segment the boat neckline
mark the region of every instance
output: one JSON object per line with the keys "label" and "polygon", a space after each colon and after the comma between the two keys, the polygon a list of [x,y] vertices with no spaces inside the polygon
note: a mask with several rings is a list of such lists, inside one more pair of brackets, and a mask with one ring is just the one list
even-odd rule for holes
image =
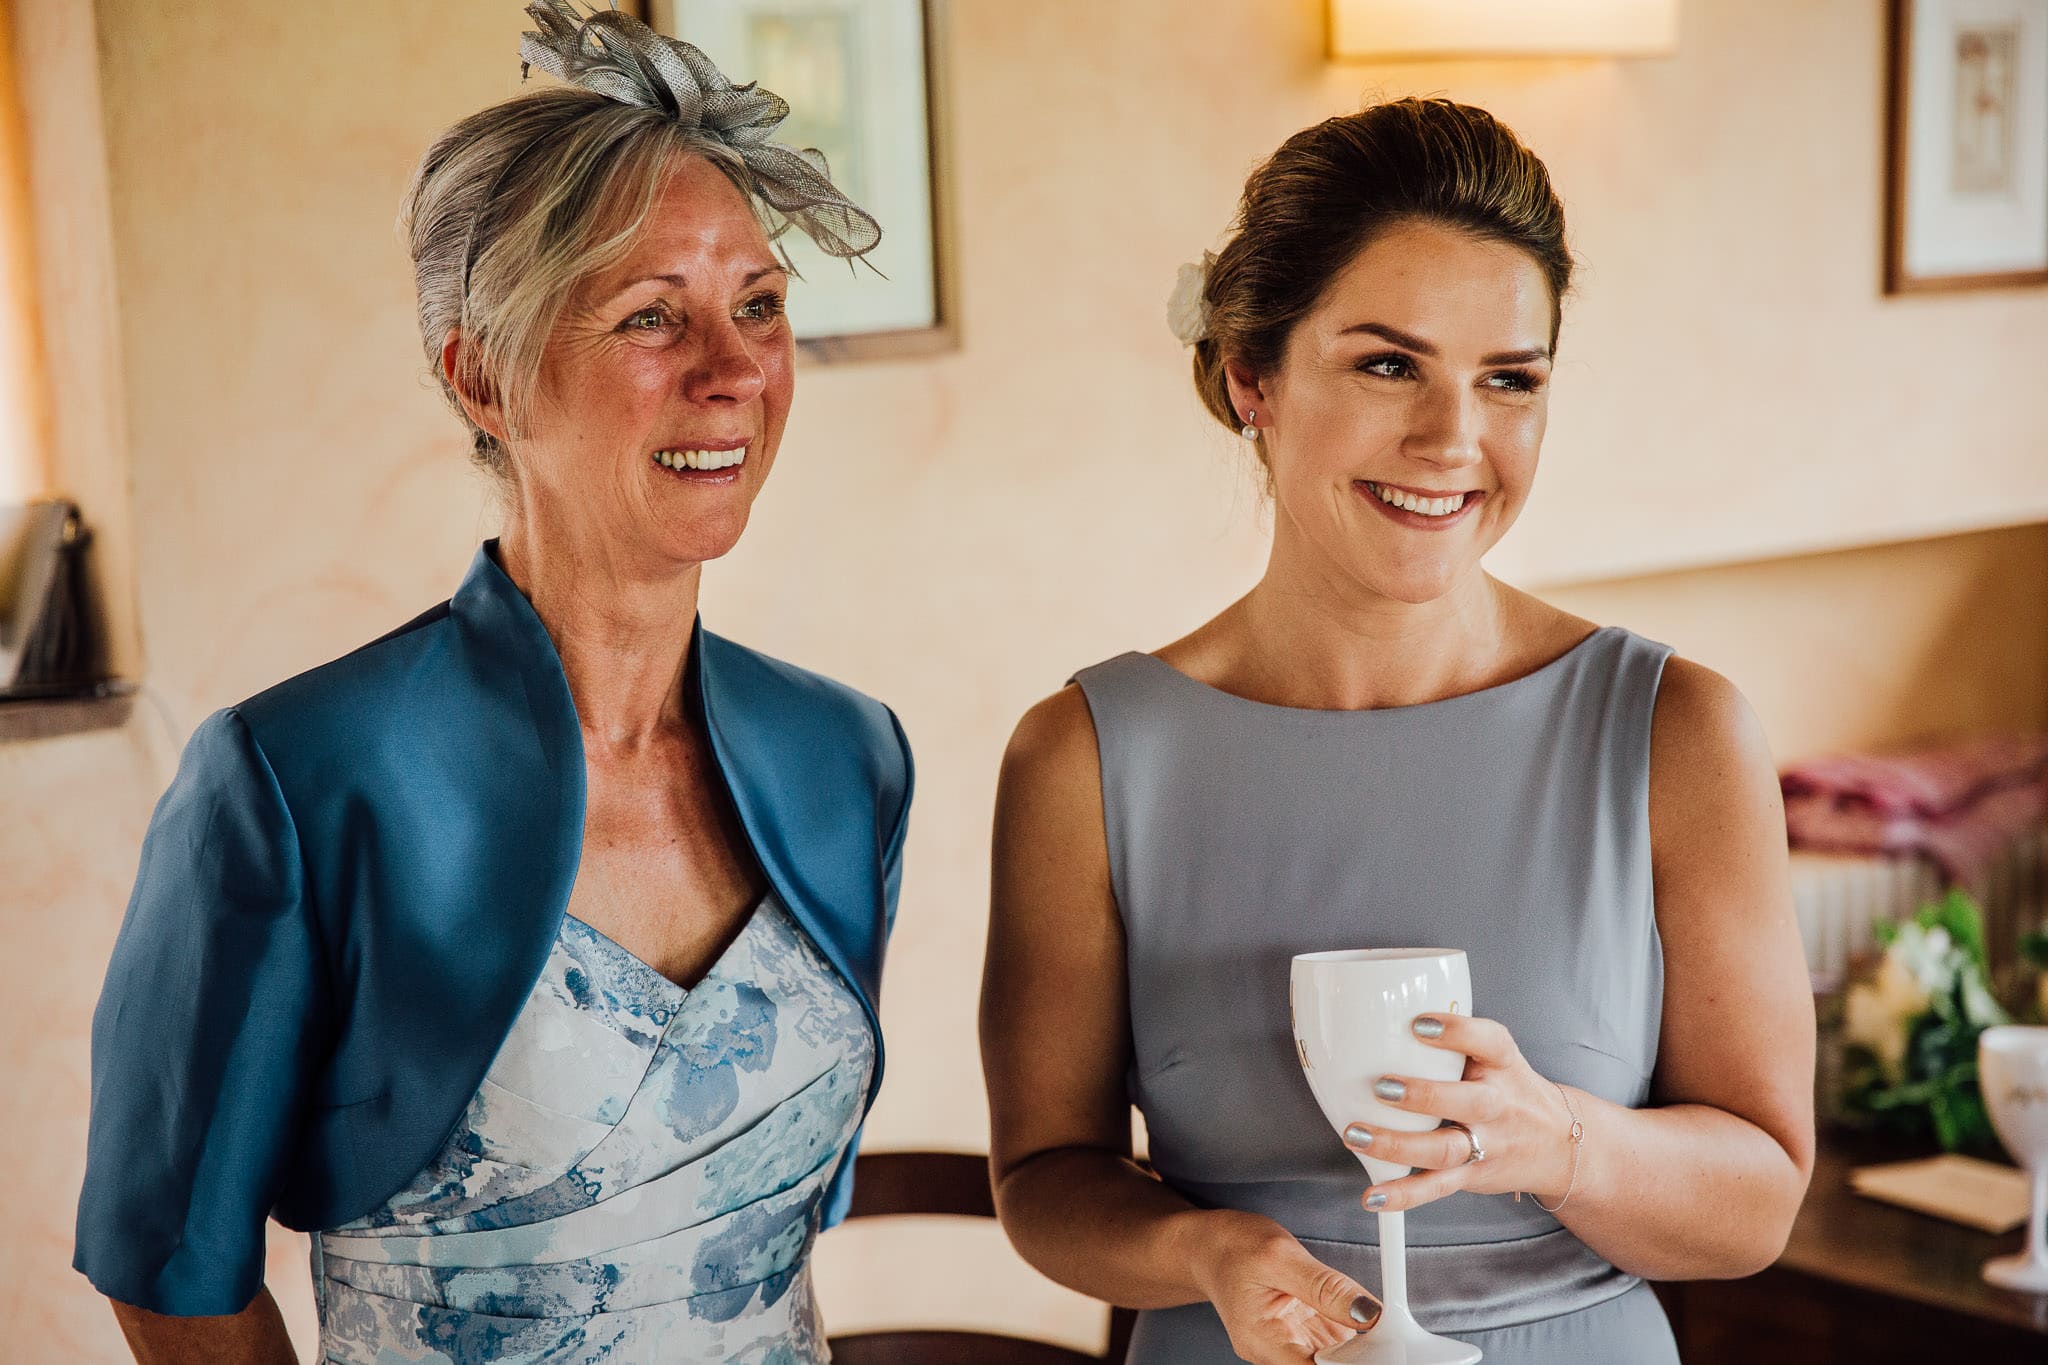
{"label": "boat neckline", "polygon": [[1313,717],[1349,717],[1412,714],[1501,695],[1533,682],[1567,665],[1599,638],[1621,631],[1619,626],[1598,626],[1558,655],[1519,676],[1469,692],[1403,706],[1364,708],[1325,708],[1297,707],[1249,698],[1196,679],[1154,653],[1133,651],[1125,657],[1142,659],[1190,687],[1232,704],[1282,714]]}

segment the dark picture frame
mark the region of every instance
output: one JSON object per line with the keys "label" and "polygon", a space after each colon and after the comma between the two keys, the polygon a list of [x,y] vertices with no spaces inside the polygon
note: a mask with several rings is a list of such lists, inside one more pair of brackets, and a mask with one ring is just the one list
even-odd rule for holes
{"label": "dark picture frame", "polygon": [[1889,0],[1887,60],[1884,291],[1893,294],[2048,284],[2048,0]]}

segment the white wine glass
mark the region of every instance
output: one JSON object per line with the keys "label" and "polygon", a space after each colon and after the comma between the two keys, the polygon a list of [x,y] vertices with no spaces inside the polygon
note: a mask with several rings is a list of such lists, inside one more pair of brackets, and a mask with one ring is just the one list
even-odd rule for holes
{"label": "white wine glass", "polygon": [[2008,1025],[1988,1028],[1979,1037],[1979,1080],[1981,1093],[1994,1129],[2013,1159],[2030,1173],[2031,1205],[2025,1248],[2019,1253],[1990,1260],[1983,1268],[1983,1279],[1996,1286],[2024,1292],[2048,1293],[2048,1027]]}
{"label": "white wine glass", "polygon": [[[1462,1077],[1465,1055],[1423,1043],[1411,1030],[1418,1014],[1469,1014],[1473,1006],[1469,964],[1462,950],[1416,948],[1345,950],[1297,955],[1292,959],[1290,988],[1292,1024],[1302,1067],[1325,1118],[1339,1134],[1355,1121],[1395,1131],[1424,1132],[1439,1126],[1435,1118],[1385,1106],[1372,1092],[1374,1082],[1387,1074],[1450,1082]],[[1428,1332],[1414,1317],[1407,1299],[1404,1212],[1391,1211],[1378,1214],[1383,1312],[1373,1330],[1316,1355],[1318,1365],[1473,1365],[1483,1357],[1479,1348]],[[1356,1153],[1376,1186],[1408,1174],[1412,1168]]]}

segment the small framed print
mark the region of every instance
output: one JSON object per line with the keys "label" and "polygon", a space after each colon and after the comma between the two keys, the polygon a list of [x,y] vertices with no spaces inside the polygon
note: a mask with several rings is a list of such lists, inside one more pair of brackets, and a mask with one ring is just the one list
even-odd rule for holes
{"label": "small framed print", "polygon": [[1890,26],[1885,291],[1892,293],[2048,283],[2048,0],[1890,0]]}
{"label": "small framed print", "polygon": [[774,140],[824,152],[835,184],[882,224],[882,241],[865,259],[875,268],[827,257],[794,228],[782,240],[802,279],[791,287],[790,312],[794,334],[807,356],[827,360],[899,357],[933,353],[953,346],[941,209],[931,0],[643,0],[654,27],[698,46],[735,82],[755,81],[788,101],[791,111]]}

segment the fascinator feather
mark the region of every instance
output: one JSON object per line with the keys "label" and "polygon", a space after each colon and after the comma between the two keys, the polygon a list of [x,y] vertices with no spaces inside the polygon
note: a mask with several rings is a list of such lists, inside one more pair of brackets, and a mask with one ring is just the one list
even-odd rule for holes
{"label": "fascinator feather", "polygon": [[615,10],[585,10],[573,0],[534,0],[524,8],[537,27],[521,35],[522,76],[535,67],[560,80],[626,104],[659,111],[679,124],[724,143],[743,162],[763,211],[770,240],[778,240],[793,224],[828,255],[850,260],[871,251],[881,239],[880,224],[833,185],[825,157],[815,149],[798,149],[771,140],[771,134],[790,112],[786,101],[752,83],[734,85],[698,47],[657,33],[638,19]]}

